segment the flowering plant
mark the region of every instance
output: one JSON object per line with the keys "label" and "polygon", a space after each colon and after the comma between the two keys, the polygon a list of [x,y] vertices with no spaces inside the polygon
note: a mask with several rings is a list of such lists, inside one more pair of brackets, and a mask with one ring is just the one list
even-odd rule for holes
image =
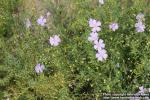
{"label": "flowering plant", "polygon": [[149,0],[0,0],[0,7],[0,52],[1,55],[0,60],[0,100],[68,100],[93,100],[102,98],[102,93],[134,93],[138,95],[140,94],[149,93],[150,89],[150,85],[144,83],[150,83],[150,13],[150,4]]}

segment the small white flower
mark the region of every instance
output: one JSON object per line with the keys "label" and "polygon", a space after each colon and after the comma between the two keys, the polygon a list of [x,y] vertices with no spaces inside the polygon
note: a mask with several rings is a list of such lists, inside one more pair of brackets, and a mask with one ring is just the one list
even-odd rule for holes
{"label": "small white flower", "polygon": [[25,23],[27,28],[29,28],[31,25],[31,23],[29,19],[28,20],[27,18]]}
{"label": "small white flower", "polygon": [[148,88],[148,92],[150,93],[150,88]]}
{"label": "small white flower", "polygon": [[58,46],[61,41],[61,40],[58,35],[54,35],[53,37],[50,37],[49,42],[52,46]]}
{"label": "small white flower", "polygon": [[118,23],[112,23],[109,25],[109,29],[112,29],[110,30],[115,31],[119,28]]}
{"label": "small white flower", "polygon": [[38,64],[35,66],[35,70],[37,74],[38,72],[38,74],[43,72],[44,68],[45,68],[44,65]]}
{"label": "small white flower", "polygon": [[49,13],[48,11],[46,15],[47,17],[51,15],[50,11]]}
{"label": "small white flower", "polygon": [[98,39],[98,33],[94,32],[90,33],[90,36],[88,38],[89,41],[92,42],[99,40]]}
{"label": "small white flower", "polygon": [[98,40],[100,41],[96,40],[98,41],[94,41],[94,49],[98,50],[106,48],[105,47],[105,45],[103,40],[101,39]]}
{"label": "small white flower", "polygon": [[104,0],[99,0],[99,2],[102,6],[104,4]]}
{"label": "small white flower", "polygon": [[100,25],[101,27],[101,22],[99,21],[94,20],[96,19],[90,19],[89,21],[89,25],[92,29],[92,32],[97,32],[101,31]]}
{"label": "small white flower", "polygon": [[143,13],[139,13],[136,17],[137,20],[140,21],[145,21],[144,14]]}
{"label": "small white flower", "polygon": [[40,17],[37,21],[38,24],[42,26],[45,26],[46,20],[43,16],[40,16]]}
{"label": "small white flower", "polygon": [[145,28],[145,25],[140,21],[138,21],[135,25],[136,31],[139,32],[144,32]]}
{"label": "small white flower", "polygon": [[101,50],[97,52],[96,57],[99,61],[101,61],[106,60],[108,56],[105,49],[101,49]]}

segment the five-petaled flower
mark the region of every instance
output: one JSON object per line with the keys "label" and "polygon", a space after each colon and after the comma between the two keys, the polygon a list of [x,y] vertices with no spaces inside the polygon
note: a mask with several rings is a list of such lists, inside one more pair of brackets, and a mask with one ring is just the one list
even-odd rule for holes
{"label": "five-petaled flower", "polygon": [[140,21],[138,21],[135,25],[136,31],[139,32],[144,32],[145,28],[145,25]]}
{"label": "five-petaled flower", "polygon": [[96,52],[96,57],[99,61],[103,61],[107,59],[108,56],[106,50],[104,49],[100,49],[102,50],[98,50],[97,54]]}
{"label": "five-petaled flower", "polygon": [[136,17],[137,21],[145,21],[144,14],[143,13],[139,13]]}
{"label": "five-petaled flower", "polygon": [[91,35],[88,37],[88,40],[91,42],[93,42],[98,40],[98,33],[97,32],[93,32],[89,34]]}
{"label": "five-petaled flower", "polygon": [[109,25],[109,29],[112,29],[110,30],[115,31],[119,28],[118,23],[112,23]]}
{"label": "five-petaled flower", "polygon": [[89,25],[92,29],[92,32],[97,32],[101,31],[101,27],[99,26],[101,26],[101,22],[94,19],[90,19],[89,21]]}
{"label": "five-petaled flower", "polygon": [[52,46],[58,46],[61,41],[61,40],[58,35],[54,35],[53,37],[50,37],[49,42]]}
{"label": "five-petaled flower", "polygon": [[94,49],[99,50],[106,48],[105,47],[104,41],[101,39],[98,40],[100,41],[96,40],[98,41],[94,41]]}
{"label": "five-petaled flower", "polygon": [[42,73],[44,69],[45,68],[43,64],[41,65],[42,64],[38,64],[35,66],[35,70],[37,74]]}
{"label": "five-petaled flower", "polygon": [[41,15],[39,19],[38,17],[37,23],[42,26],[45,26],[46,20],[47,19],[42,16]]}
{"label": "five-petaled flower", "polygon": [[144,93],[144,87],[142,86],[138,88],[140,89],[138,90],[140,90],[139,93]]}
{"label": "five-petaled flower", "polygon": [[140,13],[136,16],[137,22],[136,24],[135,22],[135,27],[137,32],[144,32],[145,28],[144,21],[145,21],[144,14]]}

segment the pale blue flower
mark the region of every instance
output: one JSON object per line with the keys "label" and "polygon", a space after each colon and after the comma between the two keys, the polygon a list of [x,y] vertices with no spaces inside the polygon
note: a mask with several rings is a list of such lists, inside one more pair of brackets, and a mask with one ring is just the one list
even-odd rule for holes
{"label": "pale blue flower", "polygon": [[139,93],[144,93],[144,87],[142,86],[138,88],[140,89],[138,90],[140,90]]}
{"label": "pale blue flower", "polygon": [[136,31],[139,32],[144,32],[145,28],[145,25],[140,21],[138,21],[135,25]]}
{"label": "pale blue flower", "polygon": [[118,23],[112,23],[109,25],[109,29],[112,29],[110,30],[115,31],[119,28]]}
{"label": "pale blue flower", "polygon": [[38,64],[35,66],[35,70],[37,74],[42,73],[44,69],[45,68],[43,64],[41,65],[42,64]]}
{"label": "pale blue flower", "polygon": [[139,93],[143,94],[148,91],[146,87],[145,89],[142,85],[140,88],[139,86],[139,91],[140,89]]}
{"label": "pale blue flower", "polygon": [[90,19],[89,21],[89,25],[92,29],[92,32],[97,32],[101,31],[100,25],[101,27],[101,22],[94,19]]}
{"label": "pale blue flower", "polygon": [[61,41],[61,40],[58,35],[54,35],[53,37],[50,37],[49,42],[52,46],[58,46]]}
{"label": "pale blue flower", "polygon": [[47,19],[42,16],[40,16],[40,17],[37,21],[38,24],[42,26],[45,26],[46,20]]}
{"label": "pale blue flower", "polygon": [[137,21],[145,21],[144,14],[143,13],[139,13],[136,17]]}
{"label": "pale blue flower", "polygon": [[108,56],[107,53],[105,49],[103,49],[99,50],[96,54],[96,58],[100,61],[103,61],[107,59]]}
{"label": "pale blue flower", "polygon": [[106,48],[105,47],[105,45],[103,40],[101,39],[94,41],[94,49],[98,50]]}
{"label": "pale blue flower", "polygon": [[98,33],[97,32],[93,32],[89,34],[91,35],[88,37],[88,40],[91,42],[93,42],[98,40]]}

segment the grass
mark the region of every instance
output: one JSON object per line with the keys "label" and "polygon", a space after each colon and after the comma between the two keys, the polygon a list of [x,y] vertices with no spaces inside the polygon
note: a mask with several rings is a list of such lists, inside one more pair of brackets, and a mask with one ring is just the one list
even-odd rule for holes
{"label": "grass", "polygon": [[[99,99],[104,92],[123,93],[136,93],[139,86],[144,85],[145,88],[150,88],[149,84],[144,84],[150,82],[150,66],[149,68],[150,60],[150,14],[149,16],[150,8],[150,4],[149,0],[107,0],[104,5],[100,5],[97,0],[42,0],[44,1],[36,0],[0,0],[0,50],[1,57],[0,55],[0,99],[2,100],[8,97],[12,100],[84,100]],[[88,21],[91,17],[92,18],[102,21],[102,31],[98,33],[100,38],[104,40],[108,54],[108,59],[102,63],[95,58],[95,51],[92,44],[87,40],[91,30],[89,27]],[[137,33],[134,26],[136,22],[136,15],[141,12],[145,14],[145,23],[146,27],[145,31],[141,33]],[[52,47],[48,42],[49,37],[56,34],[59,35],[62,41],[58,47]],[[52,14],[47,19],[47,27],[38,26],[36,21],[41,15],[45,16],[48,11]],[[45,65],[45,69],[43,73],[39,75],[37,75],[34,69],[37,63],[41,63]],[[107,26],[114,21],[119,24],[119,29],[113,33]],[[27,18],[31,19],[32,25],[30,28],[26,28],[24,23]]]}

